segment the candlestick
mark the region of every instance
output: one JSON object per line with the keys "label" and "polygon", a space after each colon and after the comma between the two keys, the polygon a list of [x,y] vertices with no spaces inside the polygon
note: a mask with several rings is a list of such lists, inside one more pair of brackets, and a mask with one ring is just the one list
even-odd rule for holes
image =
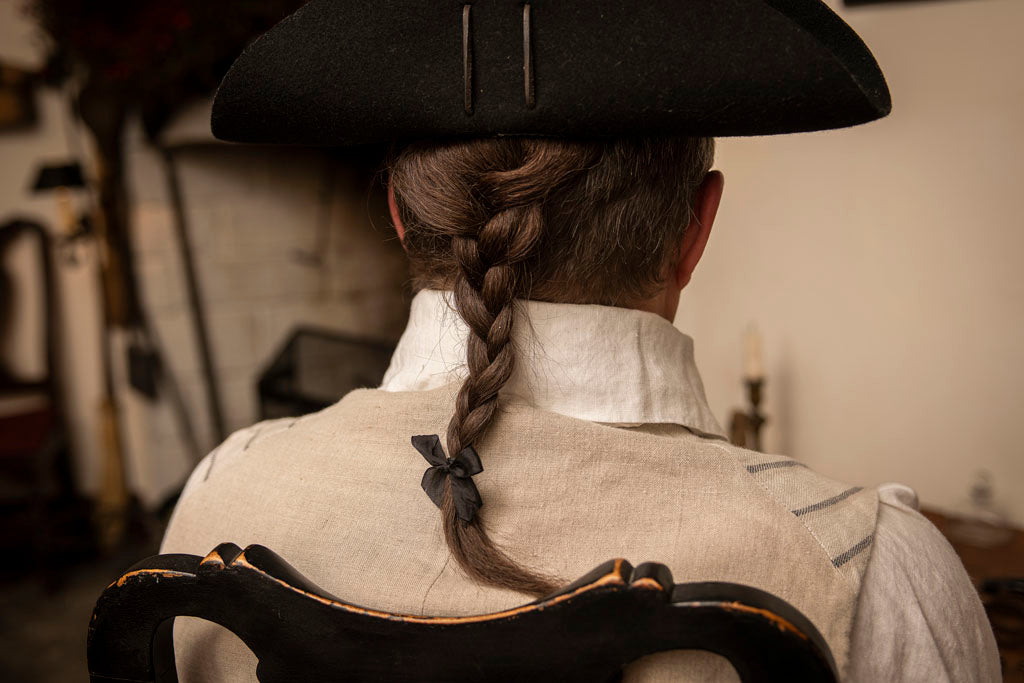
{"label": "candlestick", "polygon": [[751,448],[755,451],[762,451],[761,436],[761,428],[766,421],[765,416],[761,413],[759,409],[762,399],[762,391],[764,384],[764,380],[761,376],[755,379],[747,378],[745,381],[748,392],[748,397],[751,407],[747,416],[751,438]]}
{"label": "candlestick", "polygon": [[760,333],[752,323],[747,329],[744,339],[744,378],[749,381],[758,380],[763,377],[762,350],[762,341]]}
{"label": "candlestick", "polygon": [[763,396],[764,378],[762,355],[762,337],[755,324],[751,323],[747,327],[743,337],[743,378],[750,407],[746,410],[734,410],[730,423],[730,440],[737,445],[761,452],[761,429],[768,419],[759,411]]}

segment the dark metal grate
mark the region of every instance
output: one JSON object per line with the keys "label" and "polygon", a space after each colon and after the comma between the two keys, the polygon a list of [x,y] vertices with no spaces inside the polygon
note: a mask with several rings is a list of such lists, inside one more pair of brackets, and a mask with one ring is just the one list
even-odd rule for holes
{"label": "dark metal grate", "polygon": [[292,332],[283,347],[260,376],[258,387],[261,419],[295,416],[322,409],[334,403],[354,389],[378,386],[383,378],[395,347],[391,342],[361,338],[313,328],[299,327]]}

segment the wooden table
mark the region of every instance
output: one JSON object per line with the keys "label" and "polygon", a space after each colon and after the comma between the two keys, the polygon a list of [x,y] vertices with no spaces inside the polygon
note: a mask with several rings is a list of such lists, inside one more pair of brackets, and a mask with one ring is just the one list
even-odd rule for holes
{"label": "wooden table", "polygon": [[[936,511],[923,509],[922,513],[944,534],[959,555],[974,584],[979,587],[983,580],[993,578],[1024,577],[1024,531],[1017,529],[1008,544],[995,548],[988,549],[975,547],[957,540],[948,533],[951,521],[949,517]],[[1024,683],[1024,649],[1000,647],[1000,653],[1004,662],[1004,681],[1016,683]]]}

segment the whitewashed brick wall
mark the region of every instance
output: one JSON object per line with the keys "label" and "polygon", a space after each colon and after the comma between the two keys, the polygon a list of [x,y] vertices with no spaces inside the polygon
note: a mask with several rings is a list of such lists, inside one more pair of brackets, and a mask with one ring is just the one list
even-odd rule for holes
{"label": "whitewashed brick wall", "polygon": [[[256,382],[260,372],[296,325],[305,324],[382,339],[398,339],[407,315],[406,262],[389,224],[380,192],[369,195],[370,180],[353,165],[335,160],[330,192],[323,192],[332,163],[322,151],[223,145],[182,148],[176,154],[189,231],[228,432],[257,420]],[[170,365],[184,392],[204,452],[216,445],[202,383],[194,328],[188,307],[184,273],[174,236],[174,219],[161,158],[134,132],[127,146],[134,235],[140,288]],[[121,392],[129,452],[129,482],[146,503],[155,504],[178,487],[193,465],[166,400],[150,404],[125,387]],[[325,220],[330,229],[318,235],[318,226]]]}

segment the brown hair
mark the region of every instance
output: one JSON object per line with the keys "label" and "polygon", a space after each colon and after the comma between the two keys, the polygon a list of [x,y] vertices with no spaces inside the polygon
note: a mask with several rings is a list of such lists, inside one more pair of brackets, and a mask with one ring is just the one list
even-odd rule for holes
{"label": "brown hair", "polygon": [[[479,444],[496,412],[499,392],[514,371],[515,353],[511,340],[517,299],[630,306],[655,294],[674,259],[691,215],[694,196],[713,160],[714,144],[710,138],[652,138],[587,141],[518,137],[502,137],[462,141],[414,143],[395,154],[389,164],[392,188],[405,232],[404,242],[417,288],[453,289],[455,307],[469,328],[467,351],[468,375],[460,389],[447,433],[448,454],[453,457],[466,446]],[[539,596],[556,590],[556,580],[516,563],[490,540],[478,514],[469,524],[459,519],[447,487],[442,508],[446,541],[459,565],[471,578],[485,584]]]}

